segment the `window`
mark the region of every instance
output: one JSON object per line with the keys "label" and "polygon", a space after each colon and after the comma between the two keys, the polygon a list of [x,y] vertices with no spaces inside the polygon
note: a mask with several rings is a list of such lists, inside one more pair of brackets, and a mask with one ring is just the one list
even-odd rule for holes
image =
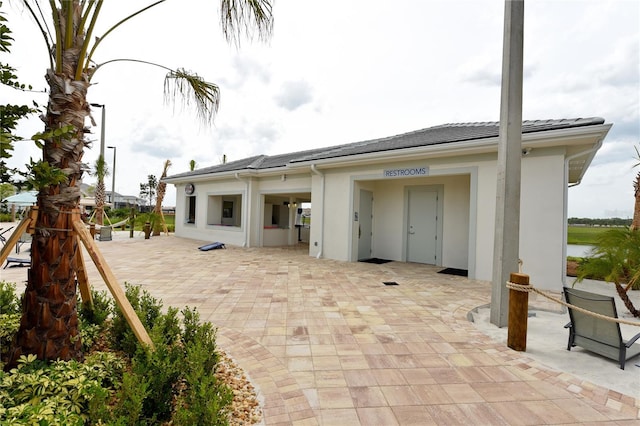
{"label": "window", "polygon": [[187,223],[193,224],[195,223],[196,211],[196,197],[194,196],[191,196],[187,197],[187,206],[188,206],[186,210],[187,214]]}
{"label": "window", "polygon": [[207,207],[207,225],[227,226],[241,227],[242,221],[242,194],[230,194],[228,195],[212,195],[208,196]]}
{"label": "window", "polygon": [[233,202],[231,201],[223,201],[223,205],[222,216],[223,219],[233,218]]}

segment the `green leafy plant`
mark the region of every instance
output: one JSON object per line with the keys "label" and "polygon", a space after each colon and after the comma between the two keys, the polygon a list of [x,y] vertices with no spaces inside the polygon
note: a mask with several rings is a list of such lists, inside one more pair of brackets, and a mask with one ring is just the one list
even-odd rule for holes
{"label": "green leafy plant", "polygon": [[[38,361],[34,355],[22,356],[17,367],[8,372],[0,372],[0,424],[61,424],[68,425],[103,424],[127,426],[133,424],[228,425],[227,409],[233,400],[233,391],[215,377],[219,356],[216,349],[216,329],[209,323],[201,323],[197,309],[185,307],[182,311],[169,306],[163,314],[162,302],[141,288],[127,283],[125,293],[136,313],[150,333],[156,350],[138,343],[121,313],[104,292],[97,292],[92,288],[93,309],[89,310],[79,302],[80,331],[88,354],[84,362],[73,361],[48,363]],[[9,341],[19,328],[20,314],[0,314],[0,345]],[[89,350],[91,345],[106,333],[110,336],[110,342],[126,349],[130,352],[104,352]],[[0,286],[0,298],[5,306],[11,306],[16,302],[15,285],[4,283]]]}
{"label": "green leafy plant", "polygon": [[9,283],[5,281],[0,281],[0,314],[16,314],[20,313],[19,299],[17,297],[15,291],[17,286],[13,283]]}
{"label": "green leafy plant", "polygon": [[[130,303],[143,325],[147,330],[151,330],[155,327],[156,320],[160,317],[162,308],[162,302],[152,297],[148,291],[142,289],[138,286],[134,286],[125,282],[125,294]],[[122,350],[131,356],[136,353],[138,346],[138,341],[126,320],[121,310],[116,306],[110,330],[110,335],[113,346],[118,349]]]}
{"label": "green leafy plant", "polygon": [[35,355],[21,356],[18,366],[7,373],[0,373],[0,424],[62,424],[79,425],[88,420],[89,405],[97,394],[105,396],[116,389],[113,384],[121,380],[114,380],[114,376],[121,376],[125,364],[114,354],[103,353],[88,356],[84,363],[73,361],[58,361],[48,364],[37,360]]}
{"label": "green leafy plant", "polygon": [[45,161],[41,161],[35,162],[31,159],[30,164],[26,164],[28,172],[24,175],[26,179],[26,184],[29,189],[33,189],[40,190],[48,187],[52,185],[57,185],[66,181],[68,176],[60,169],[51,165]]}
{"label": "green leafy plant", "polygon": [[640,230],[632,230],[624,228],[616,228],[603,233],[598,236],[596,244],[587,257],[585,257],[578,267],[577,283],[589,278],[601,279],[614,284],[617,292],[627,308],[635,317],[640,317],[640,312],[634,306],[626,293],[631,289],[640,289]]}
{"label": "green leafy plant", "polygon": [[79,313],[80,319],[88,324],[102,326],[107,319],[113,314],[113,301],[105,291],[96,291],[95,288],[91,287],[92,304],[90,305],[81,300],[79,303]]}

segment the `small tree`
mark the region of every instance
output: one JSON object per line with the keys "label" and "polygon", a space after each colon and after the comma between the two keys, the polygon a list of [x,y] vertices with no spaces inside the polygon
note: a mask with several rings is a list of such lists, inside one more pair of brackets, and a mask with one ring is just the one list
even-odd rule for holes
{"label": "small tree", "polygon": [[589,254],[579,265],[576,282],[581,282],[588,277],[602,277],[605,281],[613,283],[619,296],[631,314],[635,317],[640,317],[640,311],[635,308],[627,293],[632,288],[638,288],[640,273],[640,231],[622,228],[608,230],[599,236],[596,244]]}
{"label": "small tree", "polygon": [[96,160],[92,174],[97,177],[97,183],[95,187],[94,200],[95,200],[96,212],[95,218],[98,225],[103,225],[104,221],[104,207],[106,195],[104,182],[104,178],[109,175],[108,167],[102,155],[100,155]]}
{"label": "small tree", "polygon": [[148,181],[145,183],[140,183],[140,197],[148,200],[148,206],[152,206],[158,184],[157,179],[154,175],[148,175]]}
{"label": "small tree", "polygon": [[[0,182],[6,183],[11,181],[16,172],[7,168],[4,159],[12,157],[13,143],[23,138],[14,134],[18,121],[32,113],[37,111],[25,105],[15,105],[7,104],[5,105],[0,105]],[[0,84],[18,90],[30,90],[32,86],[27,86],[20,83],[17,79],[16,70],[8,64],[0,62]],[[6,24],[7,20],[0,11],[0,53],[10,53],[12,42],[11,31]],[[0,1],[0,10],[4,4]]]}
{"label": "small tree", "polygon": [[[621,228],[609,230],[599,236],[595,246],[579,266],[576,282],[580,282],[589,277],[603,277],[606,281],[614,284],[618,294],[631,314],[635,317],[640,317],[640,312],[633,304],[626,293],[631,289],[640,290],[640,173],[638,173],[633,183],[635,200],[634,209],[634,214],[631,226],[627,229]],[[637,147],[634,147],[636,152],[636,159],[640,160],[640,153]],[[635,164],[634,168],[638,166],[640,162]]]}

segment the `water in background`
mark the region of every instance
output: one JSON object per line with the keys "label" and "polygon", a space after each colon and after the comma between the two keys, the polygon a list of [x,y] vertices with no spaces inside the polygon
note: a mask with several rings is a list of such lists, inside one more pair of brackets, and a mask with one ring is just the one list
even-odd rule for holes
{"label": "water in background", "polygon": [[589,245],[568,244],[567,247],[567,256],[576,257],[583,257],[587,256],[588,252],[595,246]]}

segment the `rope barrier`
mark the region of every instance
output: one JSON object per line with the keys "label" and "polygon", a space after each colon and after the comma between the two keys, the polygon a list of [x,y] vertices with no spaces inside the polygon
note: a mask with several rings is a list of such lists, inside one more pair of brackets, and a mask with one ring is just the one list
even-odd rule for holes
{"label": "rope barrier", "polygon": [[630,321],[619,318],[615,318],[593,312],[577,306],[570,304],[562,300],[547,294],[536,288],[531,285],[523,284],[519,284],[508,281],[507,280],[506,287],[513,290],[530,293],[535,293],[564,306],[594,317],[613,322],[618,322],[616,323],[636,326],[640,326],[640,322]]}

